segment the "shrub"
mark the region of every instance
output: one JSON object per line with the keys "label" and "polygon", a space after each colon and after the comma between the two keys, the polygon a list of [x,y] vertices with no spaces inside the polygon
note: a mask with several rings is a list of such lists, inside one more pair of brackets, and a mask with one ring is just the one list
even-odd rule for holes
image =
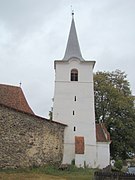
{"label": "shrub", "polygon": [[74,158],[71,162],[71,165],[75,165],[75,160]]}
{"label": "shrub", "polygon": [[120,172],[123,166],[123,164],[122,160],[117,160],[114,165],[116,169],[117,168]]}

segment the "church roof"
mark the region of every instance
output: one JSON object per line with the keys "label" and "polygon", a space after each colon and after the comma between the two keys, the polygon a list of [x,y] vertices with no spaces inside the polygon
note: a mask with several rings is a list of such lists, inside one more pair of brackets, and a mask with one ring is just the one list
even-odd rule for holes
{"label": "church roof", "polygon": [[28,102],[27,102],[23,92],[21,88],[20,87],[8,85],[0,84],[0,104],[2,104],[15,109],[18,110],[32,114],[34,114],[34,113],[28,104]]}
{"label": "church roof", "polygon": [[72,19],[70,31],[69,35],[66,49],[65,54],[63,60],[67,61],[68,60],[71,58],[75,57],[81,60],[81,61],[85,61],[84,60],[82,56],[78,40],[76,31],[73,13],[72,14]]}
{"label": "church roof", "polygon": [[96,124],[96,138],[97,142],[109,142],[110,140],[110,135],[105,126],[104,123],[98,123],[100,124]]}

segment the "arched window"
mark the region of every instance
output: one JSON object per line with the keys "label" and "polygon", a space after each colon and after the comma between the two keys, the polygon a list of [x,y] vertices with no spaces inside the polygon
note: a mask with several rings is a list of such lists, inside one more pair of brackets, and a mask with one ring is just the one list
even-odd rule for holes
{"label": "arched window", "polygon": [[78,81],[78,70],[76,69],[72,69],[71,72],[71,81]]}

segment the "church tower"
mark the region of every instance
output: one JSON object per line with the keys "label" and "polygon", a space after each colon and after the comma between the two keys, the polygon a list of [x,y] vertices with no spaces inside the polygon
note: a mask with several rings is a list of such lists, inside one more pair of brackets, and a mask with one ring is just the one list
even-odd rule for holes
{"label": "church tower", "polygon": [[53,120],[63,123],[67,125],[64,136],[64,141],[63,164],[71,164],[72,161],[75,160],[75,164],[79,167],[86,165],[90,167],[96,167],[96,141],[95,118],[94,101],[93,78],[93,70],[95,61],[85,61],[82,56],[77,36],[74,19],[74,15],[72,12],[72,19],[71,26],[64,58],[61,60],[55,60],[54,64],[55,74],[55,88],[54,93],[53,116]]}

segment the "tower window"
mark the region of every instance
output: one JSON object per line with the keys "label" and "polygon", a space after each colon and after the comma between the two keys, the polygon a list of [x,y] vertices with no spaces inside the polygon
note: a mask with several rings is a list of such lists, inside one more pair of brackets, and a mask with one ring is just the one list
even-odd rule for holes
{"label": "tower window", "polygon": [[74,98],[74,101],[76,101],[76,95]]}
{"label": "tower window", "polygon": [[74,131],[76,131],[76,127],[74,125]]}
{"label": "tower window", "polygon": [[73,111],[73,115],[75,115],[74,109]]}
{"label": "tower window", "polygon": [[71,81],[78,81],[78,70],[76,69],[72,69],[71,72]]}

